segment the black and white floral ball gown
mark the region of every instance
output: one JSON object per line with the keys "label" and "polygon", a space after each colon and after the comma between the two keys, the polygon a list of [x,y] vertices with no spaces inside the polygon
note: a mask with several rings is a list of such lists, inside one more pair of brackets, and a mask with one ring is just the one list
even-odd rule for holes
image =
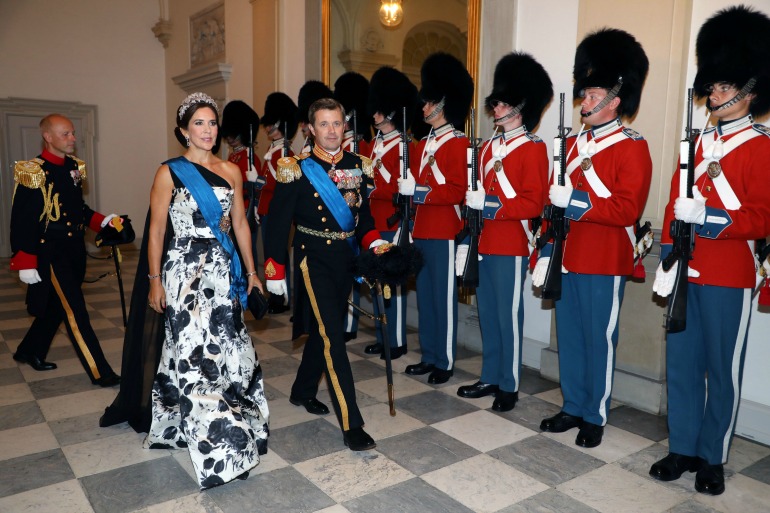
{"label": "black and white floral ball gown", "polygon": [[[152,391],[152,425],[143,445],[150,448],[188,448],[197,478],[202,489],[223,484],[242,475],[259,463],[259,455],[267,453],[268,414],[261,369],[245,325],[241,307],[230,299],[230,259],[207,225],[194,199],[172,172],[175,184],[169,211],[174,234],[167,251],[162,276],[166,297],[166,335],[160,363]],[[234,193],[224,179],[197,165],[198,169],[212,186],[225,214],[229,213]]]}

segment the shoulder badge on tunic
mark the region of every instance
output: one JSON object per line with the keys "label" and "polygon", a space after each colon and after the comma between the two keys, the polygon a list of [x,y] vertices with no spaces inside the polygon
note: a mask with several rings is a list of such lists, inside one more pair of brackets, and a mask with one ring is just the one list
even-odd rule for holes
{"label": "shoulder badge on tunic", "polygon": [[643,136],[634,130],[630,128],[624,127],[622,131],[628,137],[634,140],[644,140]]}
{"label": "shoulder badge on tunic", "polygon": [[763,134],[769,137],[770,137],[770,127],[768,127],[762,124],[754,124],[753,126],[754,130]]}
{"label": "shoulder badge on tunic", "polygon": [[525,134],[528,139],[533,142],[538,143],[543,142],[541,138],[540,139],[537,135],[527,132]]}
{"label": "shoulder badge on tunic", "polygon": [[462,138],[466,137],[466,135],[463,131],[455,129],[454,131],[453,129],[454,136],[458,138]]}
{"label": "shoulder badge on tunic", "polygon": [[78,167],[79,177],[79,181],[85,181],[87,176],[86,169],[86,165],[84,161],[76,157],[70,155],[69,157],[71,158],[77,163]]}
{"label": "shoulder badge on tunic", "polygon": [[372,178],[374,177],[373,164],[372,160],[360,154],[355,155],[360,158],[362,170],[365,176]]}
{"label": "shoulder badge on tunic", "polygon": [[299,156],[293,157],[283,157],[278,160],[278,168],[276,174],[276,181],[280,183],[290,183],[300,178],[302,174],[298,161],[305,157]]}
{"label": "shoulder badge on tunic", "polygon": [[45,181],[45,173],[42,168],[43,160],[38,158],[27,161],[16,161],[14,169],[14,181],[28,188],[33,189],[43,188]]}

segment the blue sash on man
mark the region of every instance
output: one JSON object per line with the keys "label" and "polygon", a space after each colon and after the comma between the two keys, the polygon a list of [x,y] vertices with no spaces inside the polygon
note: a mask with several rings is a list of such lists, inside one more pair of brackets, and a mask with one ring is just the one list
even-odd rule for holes
{"label": "blue sash on man", "polygon": [[247,305],[247,283],[243,276],[240,260],[231,238],[220,229],[220,221],[223,215],[222,208],[211,186],[203,177],[193,164],[184,157],[176,157],[165,162],[190,192],[197,204],[207,224],[230,258],[230,273],[231,277],[230,298],[239,301],[241,305]]}

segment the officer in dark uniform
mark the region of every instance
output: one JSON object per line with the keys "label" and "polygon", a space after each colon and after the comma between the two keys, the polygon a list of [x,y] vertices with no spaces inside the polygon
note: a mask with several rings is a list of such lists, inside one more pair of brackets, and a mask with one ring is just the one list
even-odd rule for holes
{"label": "officer in dark uniform", "polygon": [[81,288],[86,269],[86,250],[83,238],[86,226],[105,235],[110,230],[122,229],[119,218],[113,214],[106,217],[88,207],[83,200],[82,184],[86,177],[85,163],[73,156],[76,141],[73,124],[68,118],[58,114],[50,114],[41,120],[40,126],[45,148],[37,158],[16,163],[14,177],[16,184],[12,206],[10,239],[12,250],[11,269],[19,271],[21,281],[29,285],[26,297],[28,312],[36,318],[13,356],[16,361],[27,363],[38,371],[56,369],[56,364],[44,361],[60,323],[64,320],[70,338],[80,360],[93,383],[105,387],[117,385],[121,380],[106,360],[90,322]]}
{"label": "officer in dark uniform", "polygon": [[356,402],[353,377],[344,342],[343,324],[353,280],[352,261],[361,248],[372,248],[386,243],[375,228],[366,195],[367,185],[372,179],[371,161],[341,149],[344,126],[344,108],[335,100],[327,98],[314,102],[308,112],[310,127],[316,142],[311,154],[280,159],[274,198],[270,205],[271,236],[267,241],[265,272],[268,290],[276,295],[285,293],[286,246],[292,221],[296,224],[294,238],[294,268],[300,270],[295,282],[294,339],[309,332],[302,359],[290,396],[292,404],[304,406],[311,413],[321,414],[329,410],[315,398],[321,376],[325,372],[334,409],[342,429],[344,443],[353,451],[375,448],[375,442],[363,429],[364,422]]}

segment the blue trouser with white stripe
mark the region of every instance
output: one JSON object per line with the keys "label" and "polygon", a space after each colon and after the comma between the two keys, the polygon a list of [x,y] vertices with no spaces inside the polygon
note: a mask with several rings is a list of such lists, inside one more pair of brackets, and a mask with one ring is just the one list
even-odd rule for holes
{"label": "blue trouser with white stripe", "polygon": [[527,258],[519,256],[483,255],[483,259],[479,262],[479,286],[477,290],[478,312],[481,328],[483,356],[480,382],[497,385],[501,390],[509,392],[518,392],[521,366],[521,348],[524,316],[523,299],[523,287],[527,270]]}
{"label": "blue trouser with white stripe", "polygon": [[726,462],[737,415],[749,322],[751,314],[752,290],[703,285],[689,283],[687,297],[686,330],[667,336],[667,360],[669,446],[671,452],[692,456],[699,456],[714,465]]}
{"label": "blue trouser with white stripe", "polygon": [[606,424],[611,398],[618,333],[619,315],[623,297],[626,278],[621,276],[578,274],[570,272],[562,276],[562,298],[555,302],[561,388],[564,401],[562,409],[565,413],[583,418],[587,422],[602,426]]}
{"label": "blue trouser with white stripe", "polygon": [[[387,320],[387,334],[391,348],[406,346],[407,293],[406,286],[391,287],[391,299],[384,299],[385,312]],[[386,232],[380,232],[381,237],[389,242],[393,242],[396,231],[390,231]],[[382,334],[380,330],[380,323],[376,322],[377,327],[376,334],[378,344],[383,342]],[[374,310],[375,316],[379,317],[380,315],[378,304],[374,302]]]}
{"label": "blue trouser with white stripe", "polygon": [[456,355],[457,335],[457,290],[454,261],[455,255],[455,244],[453,240],[441,240],[415,239],[414,244],[422,251],[424,264],[416,278],[417,298],[419,317],[419,325],[418,329],[423,363],[431,364],[439,369],[448,370],[453,368]]}

